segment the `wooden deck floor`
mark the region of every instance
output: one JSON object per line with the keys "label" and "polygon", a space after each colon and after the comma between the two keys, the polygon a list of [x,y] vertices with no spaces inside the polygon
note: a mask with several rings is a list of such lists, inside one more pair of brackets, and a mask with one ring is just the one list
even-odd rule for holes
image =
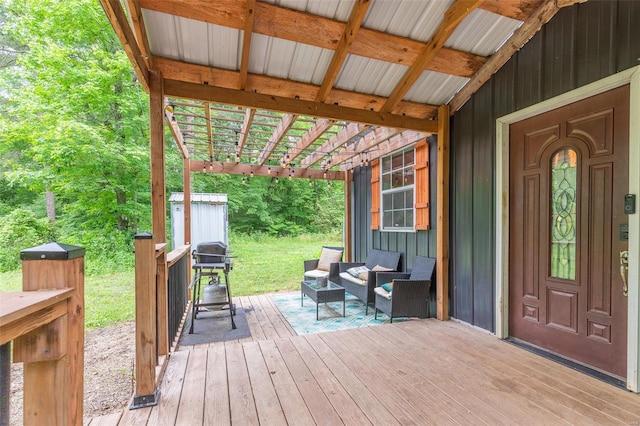
{"label": "wooden deck floor", "polygon": [[490,335],[454,321],[418,320],[314,335],[296,336],[265,295],[238,299],[242,307],[250,307],[248,316],[252,337],[241,341],[181,348],[173,354],[162,383],[160,405],[92,419],[90,425],[114,424],[183,425],[310,425],[314,424],[379,425],[450,425],[615,424],[640,425],[640,396],[614,387],[502,341]]}

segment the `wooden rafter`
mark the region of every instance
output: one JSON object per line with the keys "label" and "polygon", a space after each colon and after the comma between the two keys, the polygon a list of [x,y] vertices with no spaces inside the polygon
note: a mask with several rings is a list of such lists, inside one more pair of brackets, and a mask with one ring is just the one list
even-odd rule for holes
{"label": "wooden rafter", "polygon": [[263,166],[280,142],[284,136],[288,131],[291,127],[295,121],[298,115],[292,114],[285,114],[274,131],[269,141],[265,146],[262,152],[258,158],[258,165]]}
{"label": "wooden rafter", "polygon": [[334,151],[342,146],[352,139],[370,128],[372,126],[358,123],[349,123],[346,127],[341,130],[338,134],[331,138],[325,143],[301,161],[300,163],[302,167],[309,167],[315,164],[327,156],[327,154]]}
{"label": "wooden rafter", "polygon": [[320,102],[324,102],[329,92],[332,88],[339,72],[362,23],[370,4],[370,0],[357,0],[353,7],[350,17],[347,23],[327,69],[324,79],[318,91],[316,100]]}
{"label": "wooden rafter", "polygon": [[[334,125],[336,121],[322,118],[317,120],[314,124],[301,138],[297,143],[296,146],[291,149],[289,153],[290,157],[289,160],[293,161],[306,149],[332,126]],[[282,160],[287,161],[284,157]]]}
{"label": "wooden rafter", "polygon": [[[401,129],[385,127],[377,127],[370,132],[365,134],[362,138],[355,142],[332,154],[332,160],[330,166],[336,166],[347,162],[360,153],[369,151],[385,141],[401,133]],[[424,138],[424,133],[411,131],[404,136],[419,134]],[[352,168],[352,164],[347,164],[340,168],[344,171]],[[414,141],[421,138],[417,137]]]}
{"label": "wooden rafter", "polygon": [[462,107],[473,94],[500,68],[509,60],[514,53],[518,50],[547,22],[557,13],[559,9],[553,1],[542,4],[513,35],[485,64],[476,74],[453,98],[449,103],[450,110],[450,114],[452,114]]}
{"label": "wooden rafter", "polygon": [[149,71],[142,54],[136,42],[135,36],[129,25],[123,9],[119,1],[115,0],[100,0],[101,4],[119,39],[143,87],[149,93]]}
{"label": "wooden rafter", "polygon": [[406,131],[401,134],[393,136],[377,145],[377,149],[367,152],[360,153],[351,158],[351,165],[344,165],[340,167],[340,170],[346,171],[355,166],[374,160],[411,145],[417,141],[424,138],[426,134],[419,132]]}
{"label": "wooden rafter", "polygon": [[417,80],[425,69],[426,65],[433,59],[456,28],[461,22],[467,16],[481,4],[485,0],[458,0],[446,11],[444,20],[435,33],[418,58],[410,67],[391,93],[381,111],[387,112],[392,111]]}
{"label": "wooden rafter", "polygon": [[238,140],[238,155],[241,156],[246,145],[253,119],[256,111],[252,108],[247,108],[245,113],[243,122]]}
{"label": "wooden rafter", "polygon": [[150,52],[149,43],[143,17],[141,11],[138,0],[127,0],[130,17],[138,44],[140,48],[142,57],[149,69],[153,69],[149,52]]}
{"label": "wooden rafter", "polygon": [[[345,31],[346,23],[262,2],[256,2],[253,30],[255,33],[319,47],[334,51]],[[161,12],[241,30],[245,28],[244,16],[246,6],[241,2],[225,1],[212,3],[203,1],[184,2],[179,5],[161,0],[140,0],[141,7]],[[352,42],[350,53],[368,58],[408,65],[414,63],[425,48],[426,43],[369,29],[361,28]],[[443,47],[437,54],[439,69],[429,68],[435,65],[426,64],[427,69],[468,77],[484,62],[484,58],[469,53]]]}
{"label": "wooden rafter", "polygon": [[208,141],[209,153],[209,157],[212,162],[214,153],[213,152],[213,144],[212,127],[211,118],[210,103],[205,101],[204,106],[205,110],[206,126],[207,137]]}
{"label": "wooden rafter", "polygon": [[249,58],[251,45],[251,40],[253,32],[253,27],[255,12],[254,14],[255,0],[248,0],[247,2],[243,35],[243,44],[241,56],[240,73],[240,83],[239,85],[241,90],[245,89],[248,71]]}
{"label": "wooden rafter", "polygon": [[178,149],[181,153],[183,158],[189,158],[189,153],[186,146],[181,130],[175,118],[173,107],[169,105],[165,98],[165,104],[164,117],[172,134],[174,140]]}

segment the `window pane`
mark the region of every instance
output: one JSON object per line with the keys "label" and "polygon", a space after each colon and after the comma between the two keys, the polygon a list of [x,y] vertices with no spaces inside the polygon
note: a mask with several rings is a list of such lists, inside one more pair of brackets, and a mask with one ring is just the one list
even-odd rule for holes
{"label": "window pane", "polygon": [[397,155],[392,157],[392,170],[394,170],[394,171],[402,168],[403,166],[403,156],[401,155]]}
{"label": "window pane", "polygon": [[391,174],[383,174],[382,177],[382,190],[386,190],[391,189]]}
{"label": "window pane", "polygon": [[575,253],[576,235],[576,220],[577,156],[575,151],[570,148],[563,148],[554,155],[551,160],[551,240],[550,255],[551,277],[574,280],[576,269],[576,257]]}
{"label": "window pane", "polygon": [[383,214],[383,228],[391,228],[393,225],[392,211],[385,211]]}
{"label": "window pane", "polygon": [[405,159],[404,163],[406,167],[411,166],[414,164],[414,150],[412,149],[405,152]]}
{"label": "window pane", "polygon": [[392,195],[394,194],[384,194],[383,197],[383,210],[386,211],[390,210],[393,208],[392,205]]}
{"label": "window pane", "polygon": [[413,193],[413,189],[407,189],[409,190],[405,191],[405,208],[408,209],[413,209],[414,200]]}
{"label": "window pane", "polygon": [[407,209],[406,212],[406,226],[412,228],[414,225],[414,219],[413,217],[414,213],[413,209]]}
{"label": "window pane", "polygon": [[404,212],[405,211],[394,211],[393,214],[393,226],[397,228],[398,227],[405,227]]}
{"label": "window pane", "polygon": [[391,208],[395,210],[404,209],[405,205],[404,198],[404,192],[397,192],[399,193],[395,193],[392,195],[393,199],[393,204]]}
{"label": "window pane", "polygon": [[400,171],[395,171],[392,173],[392,177],[391,188],[396,188],[404,186],[403,181],[403,175],[402,170],[398,170]]}
{"label": "window pane", "polygon": [[389,157],[384,157],[382,160],[382,171],[383,173],[391,171],[391,158]]}
{"label": "window pane", "polygon": [[414,183],[414,171],[412,167],[408,168],[406,168],[405,171],[404,176],[405,174],[404,183],[406,185],[413,185]]}

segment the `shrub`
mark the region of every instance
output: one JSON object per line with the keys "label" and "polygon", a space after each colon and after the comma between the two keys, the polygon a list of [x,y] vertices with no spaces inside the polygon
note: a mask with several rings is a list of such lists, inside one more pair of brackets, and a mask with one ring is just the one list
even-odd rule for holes
{"label": "shrub", "polygon": [[10,271],[20,268],[20,256],[19,254],[21,250],[56,240],[56,231],[54,226],[45,218],[37,218],[34,213],[26,209],[19,208],[0,218],[0,271]]}

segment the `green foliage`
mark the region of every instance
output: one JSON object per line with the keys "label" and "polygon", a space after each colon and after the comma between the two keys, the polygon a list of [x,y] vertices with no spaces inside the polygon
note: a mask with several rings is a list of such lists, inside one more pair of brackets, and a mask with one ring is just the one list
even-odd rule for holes
{"label": "green foliage", "polygon": [[17,209],[0,219],[0,254],[0,271],[8,271],[16,269],[20,266],[20,251],[26,248],[43,244],[55,240],[56,234],[53,226],[45,219],[38,219],[31,211],[24,209]]}

